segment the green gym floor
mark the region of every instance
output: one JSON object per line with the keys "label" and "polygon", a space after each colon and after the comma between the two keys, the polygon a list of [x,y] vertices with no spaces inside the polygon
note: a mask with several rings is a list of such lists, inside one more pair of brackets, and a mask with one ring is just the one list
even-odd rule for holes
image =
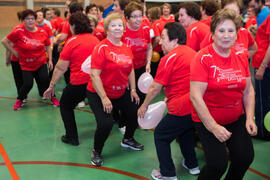
{"label": "green gym floor", "polygon": [[[115,125],[106,143],[103,151],[104,165],[100,168],[90,165],[90,151],[93,145],[93,138],[96,125],[93,113],[88,105],[84,108],[76,109],[75,112],[79,135],[80,145],[76,147],[62,143],[60,137],[65,133],[64,128],[58,108],[53,107],[49,102],[40,98],[36,86],[29,92],[28,101],[21,110],[13,111],[13,106],[17,95],[11,70],[11,67],[6,67],[5,62],[5,52],[4,47],[0,44],[0,141],[0,180],[69,180],[83,180],[87,179],[96,180],[120,180],[139,179],[144,180],[151,179],[150,172],[154,169],[158,169],[159,167],[154,144],[153,131],[137,129],[135,138],[145,146],[145,150],[140,152],[122,148],[120,144],[122,137],[118,129],[117,125]],[[253,139],[255,151],[255,157],[254,161],[245,175],[244,180],[270,180],[270,142]],[[178,178],[182,180],[194,180],[198,177],[190,175],[181,165],[183,158],[177,143],[173,142],[171,145],[173,158],[176,168]],[[197,157],[199,161],[199,166],[202,167],[204,163],[204,159],[203,152],[199,144],[196,149]],[[56,96],[60,98],[62,90],[65,84],[62,79],[57,85]],[[10,32],[11,28],[0,28],[0,37],[1,39]],[[161,93],[155,101],[162,100],[165,94]]]}

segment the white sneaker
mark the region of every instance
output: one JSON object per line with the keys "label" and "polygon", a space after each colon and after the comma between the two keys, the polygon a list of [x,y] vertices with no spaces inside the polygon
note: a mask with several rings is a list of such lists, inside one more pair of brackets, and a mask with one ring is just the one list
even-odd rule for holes
{"label": "white sneaker", "polygon": [[80,101],[82,102],[78,103],[78,107],[82,108],[85,107],[85,102],[84,101]]}
{"label": "white sneaker", "polygon": [[120,133],[124,135],[126,130],[126,126],[121,127],[123,128],[119,128],[119,131],[122,132]]}
{"label": "white sneaker", "polygon": [[152,170],[151,177],[155,180],[178,180],[176,176],[170,177],[168,177],[162,176],[159,170]]}
{"label": "white sneaker", "polygon": [[182,161],[182,166],[186,169],[188,170],[191,175],[196,175],[200,174],[200,171],[198,166],[194,168],[191,169],[186,166],[185,164],[185,160]]}

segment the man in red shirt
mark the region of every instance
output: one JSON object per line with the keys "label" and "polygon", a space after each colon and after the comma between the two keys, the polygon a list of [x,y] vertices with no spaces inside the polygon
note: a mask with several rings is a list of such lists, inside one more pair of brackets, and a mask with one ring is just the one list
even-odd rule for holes
{"label": "man in red shirt", "polygon": [[138,117],[143,117],[150,103],[159,93],[165,86],[165,94],[167,99],[168,113],[161,121],[155,129],[154,138],[155,136],[155,143],[160,166],[160,171],[154,170],[152,172],[153,179],[177,179],[174,165],[171,156],[170,144],[174,139],[178,138],[181,150],[184,157],[182,164],[193,175],[201,173],[200,172],[194,148],[195,148],[193,134],[193,123],[191,117],[191,103],[189,99],[189,86],[190,64],[193,57],[195,56],[196,52],[189,47],[185,45],[186,41],[186,33],[184,27],[177,23],[167,23],[162,33],[162,37],[160,43],[162,46],[163,51],[166,55],[161,59],[155,79],[149,89],[146,97],[142,105],[138,111]]}

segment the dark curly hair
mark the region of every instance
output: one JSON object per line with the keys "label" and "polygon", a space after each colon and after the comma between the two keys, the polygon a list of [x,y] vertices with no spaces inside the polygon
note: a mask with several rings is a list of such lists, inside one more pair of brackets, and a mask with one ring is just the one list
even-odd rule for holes
{"label": "dark curly hair", "polygon": [[82,12],[83,11],[83,7],[81,3],[76,2],[72,2],[69,6],[69,11],[71,14],[77,12],[77,11]]}
{"label": "dark curly hair", "polygon": [[33,15],[36,20],[37,16],[35,12],[34,11],[30,9],[27,9],[23,11],[21,15],[21,19],[22,21],[26,19],[25,18],[29,15]]}
{"label": "dark curly hair", "polygon": [[185,3],[181,3],[179,6],[179,9],[183,8],[184,9],[185,9],[188,16],[192,17],[197,20],[200,20],[202,15],[201,14],[200,7],[197,3],[193,2],[183,2]]}
{"label": "dark curly hair", "polygon": [[70,26],[75,25],[74,31],[75,35],[85,33],[91,33],[94,31],[91,29],[90,22],[87,16],[81,12],[76,12],[72,14],[71,15],[69,19],[69,24],[72,25]]}
{"label": "dark curly hair", "polygon": [[201,2],[201,6],[203,10],[205,10],[206,15],[211,16],[219,9],[219,4],[215,1],[217,0],[204,0]]}
{"label": "dark curly hair", "polygon": [[165,29],[167,30],[168,37],[170,41],[175,40],[173,39],[178,39],[178,43],[179,45],[183,45],[186,44],[187,37],[186,36],[186,31],[185,29],[180,23],[176,22],[170,22],[172,23],[167,23],[164,28]]}
{"label": "dark curly hair", "polygon": [[90,9],[95,8],[97,8],[97,5],[93,3],[91,3],[91,4],[87,6],[85,10],[86,14],[88,14],[90,10]]}

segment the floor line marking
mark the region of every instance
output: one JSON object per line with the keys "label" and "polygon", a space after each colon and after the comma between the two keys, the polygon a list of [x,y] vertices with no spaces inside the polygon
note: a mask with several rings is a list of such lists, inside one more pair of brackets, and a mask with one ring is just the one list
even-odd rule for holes
{"label": "floor line marking", "polygon": [[6,165],[11,175],[13,180],[20,180],[10,160],[1,142],[0,143],[0,153],[5,163],[1,163],[5,165]]}
{"label": "floor line marking", "polygon": [[[96,169],[106,171],[123,175],[131,177],[136,179],[143,180],[150,180],[150,179],[136,174],[121,170],[111,168],[102,166],[100,167],[99,167],[92,165],[80,163],[63,162],[45,161],[16,161],[18,162],[13,162],[14,165],[34,165],[32,164],[39,165],[56,165],[73,166],[82,167]],[[2,165],[4,165],[4,163],[0,163],[0,167]]]}

